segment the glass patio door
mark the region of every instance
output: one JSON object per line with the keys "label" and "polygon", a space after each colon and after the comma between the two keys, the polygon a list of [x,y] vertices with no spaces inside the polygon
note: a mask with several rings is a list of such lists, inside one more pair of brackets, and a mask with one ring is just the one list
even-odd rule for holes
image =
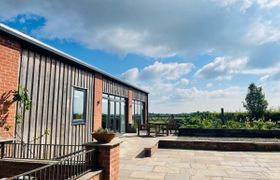
{"label": "glass patio door", "polygon": [[126,108],[127,100],[124,98],[116,96],[111,95],[103,94],[102,107],[102,127],[113,131],[118,132],[124,133],[126,128],[126,115],[127,111]]}

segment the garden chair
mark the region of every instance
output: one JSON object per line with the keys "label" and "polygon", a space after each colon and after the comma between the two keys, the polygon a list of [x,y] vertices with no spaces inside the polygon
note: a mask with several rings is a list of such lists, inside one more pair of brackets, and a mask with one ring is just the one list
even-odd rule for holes
{"label": "garden chair", "polygon": [[141,132],[142,134],[143,130],[145,132],[145,136],[150,136],[153,129],[154,129],[153,125],[149,124],[140,124],[138,127],[138,136],[142,136]]}
{"label": "garden chair", "polygon": [[164,126],[162,130],[165,131],[167,136],[170,134],[172,134],[172,133],[176,134],[178,129],[177,124],[177,120],[173,118],[171,118],[170,120],[169,118],[168,124],[165,126]]}

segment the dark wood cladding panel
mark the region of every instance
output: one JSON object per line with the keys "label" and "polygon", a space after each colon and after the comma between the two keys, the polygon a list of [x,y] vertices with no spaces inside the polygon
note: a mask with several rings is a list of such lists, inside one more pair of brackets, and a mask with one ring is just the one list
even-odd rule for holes
{"label": "dark wood cladding panel", "polygon": [[132,99],[134,100],[138,100],[143,102],[147,102],[147,94],[140,91],[134,90],[132,92]]}
{"label": "dark wood cladding panel", "polygon": [[128,98],[128,87],[113,81],[105,78],[103,78],[103,93],[111,94],[114,95]]}
{"label": "dark wood cladding panel", "polygon": [[[93,119],[93,110],[94,74],[84,69],[79,68],[71,64],[67,63],[62,59],[56,59],[46,54],[42,54],[28,49],[22,49],[21,55],[20,76],[19,81],[21,86],[25,87],[29,92],[32,102],[32,106],[30,110],[25,112],[20,123],[17,123],[16,130],[16,138],[26,143],[43,143],[54,144],[79,145],[91,140],[91,135]],[[82,125],[72,125],[72,114],[73,92],[74,87],[79,87],[87,90],[86,124]],[[51,134],[42,136],[47,130],[49,130]],[[20,112],[22,107],[19,105],[17,111]]]}

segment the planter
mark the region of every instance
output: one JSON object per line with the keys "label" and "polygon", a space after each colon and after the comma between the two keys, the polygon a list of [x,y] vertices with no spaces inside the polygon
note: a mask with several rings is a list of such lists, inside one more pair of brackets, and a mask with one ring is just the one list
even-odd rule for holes
{"label": "planter", "polygon": [[111,142],[112,138],[113,140],[115,136],[115,133],[92,133],[92,137],[95,139],[99,142],[103,143],[107,143]]}
{"label": "planter", "polygon": [[280,130],[260,130],[240,129],[203,129],[185,128],[181,128],[180,130],[179,128],[179,132],[178,136],[187,136],[214,137],[241,137],[260,138],[280,138]]}

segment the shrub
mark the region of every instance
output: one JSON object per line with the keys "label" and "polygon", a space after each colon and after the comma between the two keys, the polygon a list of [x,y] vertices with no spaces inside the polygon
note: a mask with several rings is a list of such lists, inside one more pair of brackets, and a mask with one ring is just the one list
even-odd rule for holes
{"label": "shrub", "polygon": [[275,128],[277,126],[275,122],[273,122],[270,120],[268,121],[267,121],[264,123],[267,130],[268,128],[269,130]]}

